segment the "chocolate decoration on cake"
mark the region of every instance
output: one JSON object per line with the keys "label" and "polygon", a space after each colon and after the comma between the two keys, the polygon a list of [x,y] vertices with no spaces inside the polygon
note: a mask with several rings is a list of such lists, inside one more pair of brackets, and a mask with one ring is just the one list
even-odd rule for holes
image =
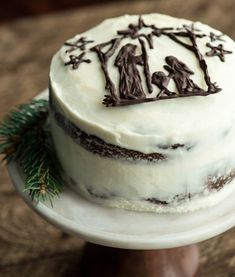
{"label": "chocolate decoration on cake", "polygon": [[159,144],[157,145],[159,149],[168,150],[175,150],[180,149],[184,150],[189,151],[196,146],[194,145],[196,144],[189,143],[191,144],[187,144],[175,143],[176,144],[169,145],[163,144]]}
{"label": "chocolate decoration on cake", "polygon": [[[204,79],[206,84],[208,88],[206,92],[201,92],[201,96],[206,96],[218,92],[222,90],[215,84],[217,83],[212,83],[208,72],[208,67],[206,62],[197,45],[196,39],[204,37],[206,35],[195,34],[194,31],[194,27],[193,25],[189,27],[184,25],[185,31],[178,32],[168,33],[166,35],[176,42],[177,42],[183,46],[187,49],[193,52],[198,60],[200,67],[204,74]],[[177,36],[188,37],[191,43],[192,44],[188,44],[182,41]],[[193,91],[191,96],[193,96],[195,91],[195,96],[200,95],[200,94],[197,89]],[[188,96],[190,95],[186,95],[184,96]]]}
{"label": "chocolate decoration on cake", "polygon": [[151,94],[153,90],[151,83],[151,75],[148,62],[148,56],[145,44],[143,40],[141,39],[139,39],[140,45],[141,43],[142,57],[144,69],[144,71],[146,82],[146,83],[148,90],[149,94]]}
{"label": "chocolate decoration on cake", "polygon": [[133,44],[125,44],[120,50],[115,60],[115,66],[117,66],[119,71],[120,76],[119,87],[119,95],[121,99],[132,99],[145,98],[145,94],[143,89],[140,75],[138,70],[137,65],[143,65],[143,59],[142,55],[138,56],[135,55],[136,50],[137,46]]}
{"label": "chocolate decoration on cake", "polygon": [[[201,30],[200,29],[196,29],[193,23],[189,25],[185,24],[183,24],[183,27],[179,27],[175,29],[177,30],[182,30],[187,29],[194,32],[201,32]],[[202,36],[206,36],[204,33]]]}
{"label": "chocolate decoration on cake", "polygon": [[221,37],[225,36],[222,34],[216,34],[212,32],[211,31],[209,36],[212,43],[213,42],[217,40],[222,41],[224,41]]}
{"label": "chocolate decoration on cake", "polygon": [[[194,24],[188,25],[184,25],[178,28],[167,27],[159,28],[153,24],[146,24],[140,15],[137,24],[129,24],[127,29],[117,31],[118,37],[106,42],[94,46],[88,51],[95,51],[100,61],[102,70],[106,81],[105,88],[109,93],[104,96],[103,103],[108,107],[129,105],[188,96],[207,96],[211,94],[217,93],[221,90],[216,83],[212,82],[208,71],[207,63],[199,49],[197,44],[197,40],[206,36],[210,37],[211,41],[219,40],[224,41],[221,38],[222,34],[217,35],[212,32],[208,35],[201,33],[200,29],[195,29]],[[153,41],[153,37],[158,37],[165,36],[172,40],[193,53],[197,59],[200,67],[204,75],[204,79],[208,89],[201,89],[189,76],[195,73],[184,63],[176,57],[168,56],[164,59],[168,65],[164,65],[164,69],[168,72],[168,75],[164,72],[160,70],[152,73],[150,71],[148,59],[148,52],[146,48],[145,41],[146,41],[150,50],[154,48]],[[116,50],[118,50],[117,56],[114,64],[117,68],[120,76],[118,88],[117,89],[109,74],[108,63],[110,57],[114,55]],[[205,44],[212,49],[208,53],[207,51],[206,56],[218,56],[221,61],[225,62],[224,54],[231,54],[232,52],[224,49],[222,43],[217,46],[213,46],[209,43]],[[67,42],[64,45],[72,47],[66,50],[66,53],[79,49],[84,51],[87,44],[92,43],[92,40],[88,40],[84,37],[81,37],[73,43]],[[82,52],[79,56],[69,55],[70,61],[65,63],[65,65],[72,65],[72,69],[77,69],[82,62],[90,63],[90,59],[83,59],[85,52]],[[136,44],[128,43],[124,45],[119,49],[119,45],[127,38],[132,39],[139,43],[141,50],[141,55],[135,55],[138,45]],[[143,81],[138,68],[142,66],[146,85],[148,92],[144,91]],[[177,91],[170,91],[167,87],[171,79],[176,84]],[[160,89],[155,97],[148,97],[153,91],[153,84]],[[150,29],[150,33],[140,33],[143,28]],[[186,37],[190,43],[183,41]]]}
{"label": "chocolate decoration on cake", "polygon": [[71,65],[72,65],[72,69],[76,69],[79,68],[80,64],[83,63],[89,63],[92,61],[89,59],[83,59],[84,55],[85,57],[85,52],[83,52],[77,56],[73,55],[69,55],[70,60],[64,64],[66,65],[64,66]]}
{"label": "chocolate decoration on cake", "polygon": [[146,25],[140,15],[137,25],[131,24],[129,24],[128,29],[124,30],[117,31],[118,36],[119,35],[122,35],[124,38],[129,37],[133,39],[138,39],[142,37],[145,38],[149,45],[149,48],[152,49],[153,49],[152,34],[149,34],[147,35],[143,33],[139,33],[140,30],[144,27],[150,27]]}
{"label": "chocolate decoration on cake", "polygon": [[[108,70],[108,59],[112,56],[119,45],[121,40],[122,39],[118,38],[116,39],[112,39],[112,40],[95,46],[90,49],[91,51],[95,51],[98,55],[101,65],[106,81],[105,89],[109,91],[111,95],[105,95],[105,99],[103,101],[104,103],[106,98],[107,99],[111,99],[114,103],[118,103],[118,99],[115,92],[115,86],[112,81],[109,75]],[[104,52],[102,50],[107,47],[108,45],[109,47],[109,49]]]}
{"label": "chocolate decoration on cake", "polygon": [[225,54],[232,54],[232,51],[225,50],[223,45],[221,44],[217,45],[219,46],[214,46],[209,43],[206,44],[207,47],[211,48],[211,51],[207,52],[206,51],[206,55],[210,57],[217,56],[218,56],[221,61],[224,62],[225,62]]}
{"label": "chocolate decoration on cake", "polygon": [[65,46],[69,46],[71,48],[69,48],[64,52],[67,53],[72,53],[70,52],[77,50],[75,49],[79,49],[83,51],[86,49],[86,45],[95,41],[91,40],[86,40],[86,37],[80,37],[78,40],[72,43],[70,42],[65,42],[64,44]]}
{"label": "chocolate decoration on cake", "polygon": [[[107,61],[105,62],[106,66],[104,66],[103,60],[101,65],[104,70],[106,81],[107,79],[112,83],[111,90],[109,85],[105,87],[110,91],[110,95],[105,95],[105,98],[103,102],[107,107],[112,106],[118,106],[135,104],[173,98],[189,96],[205,96],[222,91],[215,83],[211,82],[206,62],[197,45],[197,39],[205,37],[205,34],[196,33],[201,31],[194,28],[193,24],[188,26],[184,25],[176,31],[172,28],[159,28],[154,25],[147,25],[140,16],[137,25],[129,24],[128,29],[116,32],[121,36],[120,41],[127,37],[134,39],[138,39],[141,47],[142,53],[137,63],[137,58],[132,58],[129,49],[131,44],[124,45],[120,51],[129,53],[125,61],[123,69],[119,66],[120,79],[119,84],[119,93],[116,89],[109,76],[107,65]],[[153,48],[152,40],[153,36],[159,37],[164,35],[194,53],[195,56],[198,60],[201,69],[204,75],[205,82],[207,86],[207,91],[197,86],[189,76],[195,73],[175,57],[171,56],[166,57],[166,65],[163,67],[168,71],[168,75],[161,71],[153,72],[152,77],[149,69],[147,52],[144,41],[141,37],[145,38],[149,45],[150,50]],[[151,83],[157,86],[161,91],[154,97],[148,97],[143,90],[139,73],[137,69],[137,64],[144,66],[144,75],[149,94],[151,94],[153,90]],[[166,88],[171,78],[174,81],[179,93],[170,91]],[[147,35],[138,32],[143,28],[151,28],[151,33]],[[180,37],[189,39],[190,43],[187,43],[180,39]],[[114,65],[118,65],[117,60]],[[136,78],[135,82],[132,81]],[[134,51],[132,48],[132,54]]]}
{"label": "chocolate decoration on cake", "polygon": [[152,83],[157,86],[160,90],[160,91],[157,95],[158,98],[161,98],[163,96],[170,96],[175,94],[175,93],[170,91],[167,87],[169,83],[171,78],[163,72],[161,71],[156,71],[158,72],[154,72],[152,76]]}
{"label": "chocolate decoration on cake", "polygon": [[179,94],[183,94],[185,95],[193,93],[197,93],[201,94],[205,93],[205,91],[197,86],[189,76],[194,74],[194,72],[187,67],[187,65],[180,61],[176,58],[173,56],[169,56],[165,58],[167,65],[164,66],[164,69],[169,72],[169,77],[173,79],[175,83],[178,90]]}

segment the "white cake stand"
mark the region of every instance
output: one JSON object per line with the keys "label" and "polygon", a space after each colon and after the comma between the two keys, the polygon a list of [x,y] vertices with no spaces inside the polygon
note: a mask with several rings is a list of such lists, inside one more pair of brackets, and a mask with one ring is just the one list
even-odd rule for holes
{"label": "white cake stand", "polygon": [[[192,244],[208,239],[221,233],[231,228],[235,225],[235,191],[221,203],[213,207],[189,213],[181,214],[162,214],[142,212],[136,212],[106,207],[90,202],[72,191],[65,184],[61,197],[53,200],[53,207],[48,203],[33,203],[26,193],[23,192],[24,186],[24,178],[17,162],[11,162],[8,167],[10,176],[16,189],[28,205],[42,217],[52,224],[66,232],[77,236],[89,242],[105,246],[114,247],[110,248],[88,244],[85,249],[81,276],[96,276],[98,271],[102,272],[102,276],[132,276],[189,277],[193,276],[196,270],[198,262],[198,252],[197,247]],[[158,249],[158,251],[138,251],[118,250],[113,248],[143,250]],[[49,91],[45,91],[36,98],[47,98]],[[96,260],[91,259],[96,256]]]}
{"label": "white cake stand", "polygon": [[[101,245],[125,249],[147,250],[154,249],[165,249],[179,247],[178,249],[173,249],[157,251],[128,251],[109,249],[106,247],[88,246],[86,252],[86,260],[82,263],[89,266],[91,257],[114,257],[119,257],[118,264],[119,270],[130,270],[126,263],[137,264],[134,269],[143,274],[137,276],[193,276],[197,266],[198,260],[198,251],[195,246],[181,247],[192,244],[208,239],[221,233],[231,228],[235,225],[235,192],[217,206],[189,213],[181,214],[162,214],[141,212],[137,212],[105,207],[88,201],[72,191],[65,185],[61,197],[53,200],[53,207],[48,203],[33,203],[24,190],[24,177],[21,172],[19,166],[16,162],[11,162],[8,167],[10,176],[16,189],[25,201],[32,209],[49,222],[66,232],[77,236],[89,242]],[[141,267],[138,260],[143,260],[148,261],[148,266]],[[175,267],[179,265],[184,272],[176,273]],[[104,268],[101,262],[95,265],[107,270],[107,263]],[[174,275],[168,275],[172,273],[166,273],[166,268],[172,270]],[[143,272],[143,268],[148,270],[152,268],[150,273]],[[183,266],[187,267],[190,272],[186,273]],[[157,273],[153,272],[153,268],[158,269]],[[96,267],[92,267],[94,272],[97,271]],[[136,271],[131,273],[137,275]],[[112,276],[108,272],[107,276]],[[127,276],[123,274],[118,276]]]}
{"label": "white cake stand", "polygon": [[160,214],[149,212],[136,212],[107,207],[91,202],[83,198],[65,186],[60,198],[53,198],[53,207],[48,203],[33,203],[26,193],[23,192],[24,188],[24,179],[16,162],[9,163],[9,172],[14,185],[16,189],[28,205],[36,211],[41,216],[54,225],[71,234],[76,235],[87,241],[107,246],[128,249],[161,249],[178,247],[195,243],[208,239],[221,233],[231,228],[235,225],[235,193],[232,194],[220,204],[214,207],[209,208],[190,213],[176,214]]}

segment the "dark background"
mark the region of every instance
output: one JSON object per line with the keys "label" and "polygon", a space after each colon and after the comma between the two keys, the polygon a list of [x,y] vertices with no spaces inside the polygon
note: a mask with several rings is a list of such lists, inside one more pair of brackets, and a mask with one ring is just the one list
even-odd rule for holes
{"label": "dark background", "polygon": [[[105,2],[114,2],[111,0],[2,0],[0,6],[0,21],[7,21],[16,18],[41,14],[47,13],[60,10],[72,9],[73,8],[80,7],[93,4],[101,4]],[[124,1],[120,0],[118,1]]]}

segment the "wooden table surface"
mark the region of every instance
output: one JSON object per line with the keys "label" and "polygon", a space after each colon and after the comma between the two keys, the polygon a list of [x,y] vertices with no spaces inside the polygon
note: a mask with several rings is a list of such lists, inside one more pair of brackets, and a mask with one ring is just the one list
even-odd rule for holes
{"label": "wooden table surface", "polygon": [[[235,38],[235,1],[231,0],[198,1],[172,0],[159,0],[157,1],[141,1],[117,2],[103,6],[97,6],[48,15],[43,17],[23,19],[0,26],[0,118],[15,105],[26,101],[34,96],[47,87],[50,61],[53,54],[67,38],[92,26],[105,18],[120,15],[126,13],[140,13],[159,12],[200,21],[207,23],[217,28]],[[66,235],[43,220],[28,207],[15,192],[7,174],[6,168],[0,167],[0,277],[55,276],[76,276],[79,268],[79,261],[84,242],[75,237]],[[199,244],[201,252],[200,265],[197,276],[208,277],[230,277],[235,276],[235,228],[221,235]]]}

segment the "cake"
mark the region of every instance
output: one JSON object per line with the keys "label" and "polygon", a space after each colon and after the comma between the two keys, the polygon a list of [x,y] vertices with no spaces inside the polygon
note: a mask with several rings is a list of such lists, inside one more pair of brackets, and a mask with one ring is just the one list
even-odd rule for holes
{"label": "cake", "polygon": [[57,157],[66,177],[66,182],[78,193],[89,200],[106,206],[138,211],[167,212],[187,212],[215,205],[222,201],[235,189],[235,119],[235,45],[232,39],[218,31],[204,24],[159,14],[127,15],[106,20],[97,26],[66,41],[58,52],[53,57],[50,70],[49,96],[50,100],[50,128]]}

